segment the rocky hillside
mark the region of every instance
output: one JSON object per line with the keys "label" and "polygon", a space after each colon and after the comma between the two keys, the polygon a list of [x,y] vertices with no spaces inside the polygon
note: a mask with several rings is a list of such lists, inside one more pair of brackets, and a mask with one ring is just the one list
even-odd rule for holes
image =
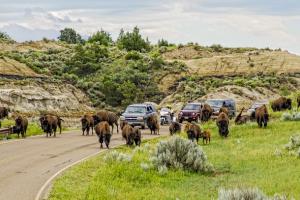
{"label": "rocky hillside", "polygon": [[49,77],[45,75],[36,73],[26,65],[15,60],[2,56],[0,59],[0,106],[8,106],[14,112],[20,112],[31,116],[35,116],[45,112],[49,112],[58,114],[61,116],[79,116],[82,112],[91,111],[91,104],[88,97],[80,90],[70,84],[66,84],[62,82],[55,82]]}
{"label": "rocky hillside", "polygon": [[282,95],[288,95],[294,92],[300,91],[300,56],[295,55],[285,51],[265,49],[239,48],[228,48],[218,47],[204,48],[197,45],[189,45],[179,48],[167,49],[163,54],[163,58],[170,62],[179,61],[185,63],[186,68],[186,72],[177,75],[169,74],[164,77],[160,80],[160,89],[169,95],[161,102],[160,106],[170,105],[178,109],[186,102],[191,99],[196,100],[212,98],[232,98],[236,100],[239,108],[244,106],[248,107],[254,100],[271,100]]}
{"label": "rocky hillside", "polygon": [[286,96],[298,91],[300,87],[300,57],[281,50],[260,49],[252,48],[226,48],[216,45],[209,47],[200,46],[196,44],[163,46],[152,45],[149,50],[133,51],[121,49],[115,43],[106,46],[88,42],[84,44],[73,45],[52,41],[40,41],[36,42],[0,44],[0,105],[8,105],[14,110],[31,114],[35,114],[48,111],[60,113],[64,115],[78,115],[85,111],[89,111],[93,107],[122,110],[127,104],[148,101],[154,102],[162,106],[170,105],[176,110],[180,109],[182,105],[188,101],[194,101],[210,98],[233,98],[237,100],[238,107],[249,106],[253,101],[263,99],[271,100],[281,95]]}

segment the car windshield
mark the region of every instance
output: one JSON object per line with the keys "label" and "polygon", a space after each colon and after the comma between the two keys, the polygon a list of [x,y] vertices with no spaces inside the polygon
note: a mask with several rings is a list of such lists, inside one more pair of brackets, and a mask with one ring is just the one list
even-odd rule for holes
{"label": "car windshield", "polygon": [[216,107],[222,107],[224,101],[222,100],[208,100],[205,102],[211,106]]}
{"label": "car windshield", "polygon": [[127,108],[125,112],[128,113],[146,113],[146,108],[141,106],[131,106],[127,107]]}
{"label": "car windshield", "polygon": [[188,104],[182,109],[185,110],[199,110],[200,109],[200,105],[192,104]]}

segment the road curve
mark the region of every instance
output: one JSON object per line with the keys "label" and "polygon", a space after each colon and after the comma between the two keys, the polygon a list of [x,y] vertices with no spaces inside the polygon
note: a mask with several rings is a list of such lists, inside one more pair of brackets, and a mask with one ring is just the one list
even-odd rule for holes
{"label": "road curve", "polygon": [[[46,138],[45,136],[29,137],[25,139],[6,142],[0,142],[0,200],[33,200],[40,189],[49,178],[65,167],[82,159],[103,150],[99,150],[99,144],[96,136],[81,136],[81,131],[68,131],[54,138]],[[111,143],[111,147],[115,147],[124,144],[125,142],[121,137],[121,133],[118,134],[114,133]],[[149,129],[142,132],[142,139],[148,139],[156,137],[149,134]],[[167,135],[167,127],[162,127],[161,131],[161,135]]]}

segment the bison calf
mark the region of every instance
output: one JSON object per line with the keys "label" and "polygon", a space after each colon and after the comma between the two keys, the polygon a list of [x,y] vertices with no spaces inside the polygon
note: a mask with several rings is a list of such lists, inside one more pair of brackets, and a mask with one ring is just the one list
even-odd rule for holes
{"label": "bison calf", "polygon": [[205,145],[206,144],[210,143],[211,139],[211,134],[210,130],[207,130],[203,131],[201,135],[203,139],[203,145],[204,143],[205,141]]}
{"label": "bison calf", "polygon": [[109,149],[110,140],[111,138],[111,134],[110,130],[109,123],[105,121],[98,123],[95,128],[95,131],[98,137],[99,142],[100,144],[100,148],[103,148],[103,141],[108,149]]}
{"label": "bison calf", "polygon": [[243,112],[245,108],[243,107],[242,109],[235,119],[235,124],[239,125],[247,123],[250,119],[250,116],[244,115],[242,115],[242,111]]}

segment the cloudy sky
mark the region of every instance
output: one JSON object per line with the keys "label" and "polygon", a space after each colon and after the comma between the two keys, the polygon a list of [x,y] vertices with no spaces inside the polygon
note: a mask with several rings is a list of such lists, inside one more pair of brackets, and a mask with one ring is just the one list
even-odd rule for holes
{"label": "cloudy sky", "polygon": [[160,38],[164,38],[171,42],[178,43],[184,43],[192,41],[204,45],[219,44],[232,47],[240,46],[281,48],[300,55],[300,0],[109,0],[14,0],[0,0],[1,5],[0,10],[0,30],[6,32],[18,41],[33,40],[38,40],[44,37],[51,38],[57,38],[59,31],[65,27],[72,27],[82,35],[87,36],[98,30],[103,29],[111,33],[114,39],[117,37],[120,29],[130,30],[137,25],[141,30],[143,35],[147,36],[152,42],[156,42]]}

